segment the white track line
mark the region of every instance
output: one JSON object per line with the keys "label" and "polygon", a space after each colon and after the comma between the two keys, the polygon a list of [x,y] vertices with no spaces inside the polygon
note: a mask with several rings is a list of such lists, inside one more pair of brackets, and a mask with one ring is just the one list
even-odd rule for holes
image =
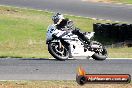
{"label": "white track line", "polygon": [[[132,60],[132,58],[108,58],[105,60],[109,59],[110,60],[114,60],[116,59],[121,60],[119,59],[123,60],[127,59]],[[84,58],[80,59],[82,58],[79,59],[74,59],[76,60],[80,60],[84,59]],[[69,58],[69,60],[71,60],[75,58]],[[54,58],[48,58],[51,59],[56,59]],[[91,59],[93,58],[88,58]],[[86,59],[87,58],[85,58],[85,59]]]}

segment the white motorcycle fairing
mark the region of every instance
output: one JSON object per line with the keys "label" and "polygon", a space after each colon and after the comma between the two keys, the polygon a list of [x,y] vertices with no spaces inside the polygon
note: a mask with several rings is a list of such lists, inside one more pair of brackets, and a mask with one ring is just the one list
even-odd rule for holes
{"label": "white motorcycle fairing", "polygon": [[[62,39],[65,39],[63,40],[70,44],[70,48],[69,46],[70,50],[70,52],[71,56],[75,57],[76,56],[88,56],[88,57],[93,55],[95,52],[87,51],[89,50],[85,51],[84,52],[84,47],[83,43],[79,40],[77,35],[75,35],[70,32],[66,33],[66,31],[63,31],[56,29],[56,25],[52,24],[54,25],[50,25],[48,28],[47,35],[47,41],[52,40],[53,37],[52,36],[53,34],[57,36],[58,37],[60,37],[60,35]],[[92,37],[93,33],[90,33],[92,34],[88,36],[88,38]],[[58,42],[55,40],[53,40],[53,42]]]}

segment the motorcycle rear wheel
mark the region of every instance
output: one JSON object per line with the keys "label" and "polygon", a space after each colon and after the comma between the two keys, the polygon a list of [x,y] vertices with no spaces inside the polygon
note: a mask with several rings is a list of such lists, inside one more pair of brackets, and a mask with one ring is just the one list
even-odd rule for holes
{"label": "motorcycle rear wheel", "polygon": [[102,45],[101,52],[96,52],[95,50],[95,54],[92,55],[92,58],[96,60],[105,60],[108,56],[108,54],[106,48],[100,43],[96,41],[93,41],[96,43],[100,45],[101,47]]}

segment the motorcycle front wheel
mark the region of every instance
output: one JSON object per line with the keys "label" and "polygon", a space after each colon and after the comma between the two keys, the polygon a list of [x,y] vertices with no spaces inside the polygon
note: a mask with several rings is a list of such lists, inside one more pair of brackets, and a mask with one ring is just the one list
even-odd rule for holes
{"label": "motorcycle front wheel", "polygon": [[68,59],[69,55],[69,53],[68,49],[64,46],[62,44],[62,47],[59,47],[59,44],[54,42],[52,42],[48,44],[48,50],[49,52],[55,59],[63,61],[61,60],[65,60]]}

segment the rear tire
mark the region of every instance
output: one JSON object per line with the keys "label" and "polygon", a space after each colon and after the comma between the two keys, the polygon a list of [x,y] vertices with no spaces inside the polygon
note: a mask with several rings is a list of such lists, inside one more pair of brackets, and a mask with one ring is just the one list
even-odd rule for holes
{"label": "rear tire", "polygon": [[64,50],[65,56],[62,56],[56,53],[58,52],[55,50],[55,46],[52,45],[56,43],[49,43],[48,46],[48,50],[51,55],[58,60],[64,61],[64,60],[68,59],[69,55],[68,49],[64,46]]}
{"label": "rear tire", "polygon": [[108,56],[107,50],[106,49],[101,43],[94,41],[95,42],[101,46],[103,47],[101,49],[103,50],[100,52],[96,52],[95,50],[95,54],[92,55],[92,58],[96,60],[105,60]]}
{"label": "rear tire", "polygon": [[108,57],[106,56],[101,56],[95,53],[95,54],[92,55],[92,58],[96,60],[100,60],[101,61],[106,59]]}

